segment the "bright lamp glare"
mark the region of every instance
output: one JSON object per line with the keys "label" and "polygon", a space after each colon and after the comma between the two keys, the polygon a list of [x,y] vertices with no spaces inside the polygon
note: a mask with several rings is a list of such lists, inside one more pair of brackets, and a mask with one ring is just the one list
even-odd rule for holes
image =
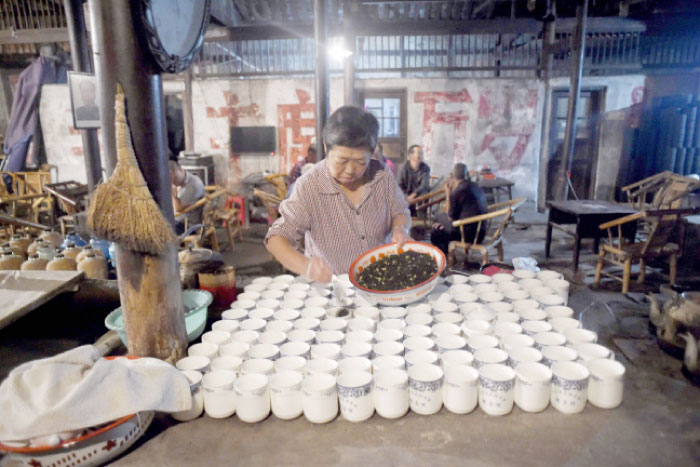
{"label": "bright lamp glare", "polygon": [[353,54],[348,50],[341,46],[336,45],[329,48],[328,53],[329,57],[336,59],[344,59]]}

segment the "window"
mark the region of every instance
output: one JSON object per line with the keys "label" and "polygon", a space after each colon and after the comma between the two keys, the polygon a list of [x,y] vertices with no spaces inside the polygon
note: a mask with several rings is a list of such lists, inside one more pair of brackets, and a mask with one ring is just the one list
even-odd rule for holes
{"label": "window", "polygon": [[400,137],[400,120],[401,98],[385,98],[373,97],[364,99],[364,106],[366,110],[374,115],[379,120],[379,138],[396,138]]}

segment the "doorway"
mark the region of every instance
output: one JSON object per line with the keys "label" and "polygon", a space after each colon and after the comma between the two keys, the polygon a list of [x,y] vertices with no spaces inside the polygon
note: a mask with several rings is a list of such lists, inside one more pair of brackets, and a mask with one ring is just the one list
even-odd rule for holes
{"label": "doorway", "polygon": [[407,127],[406,116],[406,89],[402,90],[365,90],[361,92],[360,98],[363,108],[374,115],[379,120],[379,141],[382,145],[384,156],[390,159],[397,168],[404,162],[406,154]]}
{"label": "doorway", "polygon": [[[574,153],[570,171],[570,176],[573,190],[580,199],[592,199],[594,194],[595,176],[597,165],[600,128],[604,98],[604,89],[582,89],[577,109]],[[569,95],[569,90],[555,90],[552,94],[551,107],[550,111],[552,116],[549,131],[549,145],[547,183],[547,200],[561,199],[563,195],[567,182],[564,176],[566,162],[563,158]],[[570,186],[569,191],[569,199],[575,198]]]}

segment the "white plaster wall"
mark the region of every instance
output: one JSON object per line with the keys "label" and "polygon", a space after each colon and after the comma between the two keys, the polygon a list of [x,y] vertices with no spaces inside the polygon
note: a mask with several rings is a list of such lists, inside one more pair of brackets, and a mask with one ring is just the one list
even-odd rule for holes
{"label": "white plaster wall", "polygon": [[73,128],[73,124],[68,85],[63,84],[42,85],[39,112],[44,141],[44,145],[48,163],[57,166],[57,182],[74,180],[83,183],[87,183],[86,169],[84,163],[82,140],[81,133]]}

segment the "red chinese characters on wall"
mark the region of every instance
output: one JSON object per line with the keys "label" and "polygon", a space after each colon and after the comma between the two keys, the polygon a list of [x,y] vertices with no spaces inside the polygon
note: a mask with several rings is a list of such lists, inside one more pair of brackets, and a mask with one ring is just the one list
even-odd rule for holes
{"label": "red chinese characters on wall", "polygon": [[487,150],[497,162],[497,170],[507,172],[518,166],[522,159],[536,127],[538,89],[517,89],[512,86],[505,86],[497,89],[484,88],[480,93],[477,123],[477,127],[483,135],[479,149],[483,153]]}
{"label": "red chinese characters on wall", "polygon": [[296,93],[299,103],[278,105],[278,142],[280,154],[280,171],[290,171],[300,157],[306,157],[308,148],[315,136],[315,105],[311,103],[309,93],[301,89],[296,89]]}
{"label": "red chinese characters on wall", "polygon": [[454,139],[453,144],[455,161],[464,161],[466,151],[467,147],[468,135],[467,125],[468,117],[463,109],[457,110],[446,111],[439,109],[439,104],[444,103],[472,103],[472,99],[466,88],[458,92],[415,92],[414,102],[418,103],[423,103],[423,118],[422,139],[421,143],[426,154],[431,154],[433,145],[434,125],[441,124],[445,124],[454,126]]}

